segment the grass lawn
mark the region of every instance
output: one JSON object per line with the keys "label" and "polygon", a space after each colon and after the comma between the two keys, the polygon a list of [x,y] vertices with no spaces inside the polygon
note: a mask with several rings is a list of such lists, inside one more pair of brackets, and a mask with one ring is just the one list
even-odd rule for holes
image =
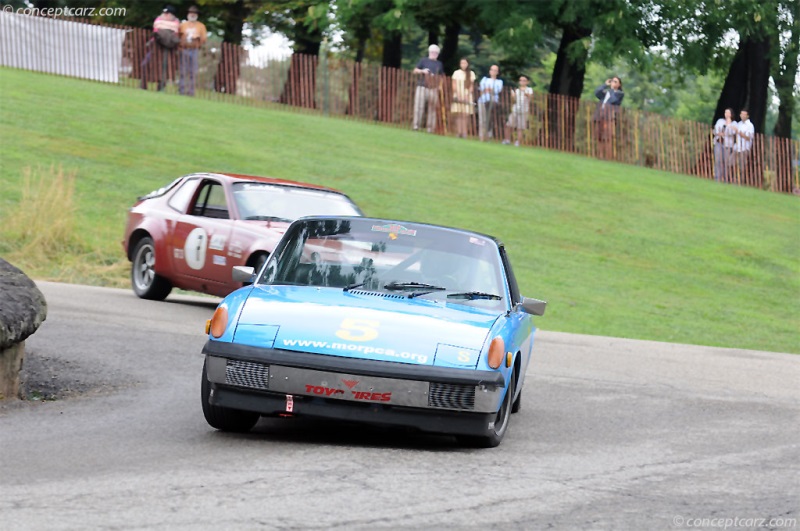
{"label": "grass lawn", "polygon": [[[215,101],[206,101],[8,69],[0,70],[0,255],[34,278],[119,287],[128,286],[128,265],[120,246],[127,210],[136,197],[164,185],[177,176],[195,171],[228,171],[309,181],[345,190],[369,215],[427,222],[467,228],[494,235],[506,243],[524,295],[549,300],[548,313],[537,321],[544,330],[800,353],[800,202],[798,198],[554,152],[440,137],[382,126]],[[44,227],[68,224],[72,238],[35,246],[19,222],[26,172],[48,178],[60,168],[75,179],[68,192],[58,191],[65,208],[51,207],[34,217]]]}

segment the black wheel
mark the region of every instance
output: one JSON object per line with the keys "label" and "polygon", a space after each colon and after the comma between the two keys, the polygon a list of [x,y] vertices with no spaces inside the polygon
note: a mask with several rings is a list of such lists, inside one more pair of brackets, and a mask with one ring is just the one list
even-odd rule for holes
{"label": "black wheel", "polygon": [[521,389],[517,398],[514,402],[511,409],[511,413],[517,413],[521,410],[522,406],[521,402],[522,398],[522,391]]}
{"label": "black wheel", "polygon": [[211,385],[208,380],[205,361],[202,372],[201,393],[201,400],[203,413],[205,418],[209,425],[216,429],[223,431],[238,432],[247,432],[256,424],[260,416],[258,413],[244,411],[211,405],[209,401],[211,390]]}
{"label": "black wheel", "polygon": [[486,435],[472,436],[460,436],[459,439],[464,445],[481,448],[493,448],[499,445],[508,429],[512,407],[512,403],[515,387],[515,376],[513,370],[509,377],[510,379],[508,389],[501,405],[497,413],[492,427],[488,428]]}
{"label": "black wheel", "polygon": [[149,237],[144,237],[137,244],[133,253],[131,271],[131,282],[134,293],[140,298],[152,300],[163,300],[168,296],[172,288],[169,281],[155,273],[155,250],[153,240]]}

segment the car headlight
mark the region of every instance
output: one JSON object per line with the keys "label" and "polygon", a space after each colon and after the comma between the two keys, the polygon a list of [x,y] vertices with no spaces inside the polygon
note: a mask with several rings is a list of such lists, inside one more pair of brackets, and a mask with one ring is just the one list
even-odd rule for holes
{"label": "car headlight", "polygon": [[215,311],[211,319],[206,324],[206,332],[211,334],[215,338],[220,338],[224,333],[226,329],[228,320],[228,313],[226,307],[220,306]]}
{"label": "car headlight", "polygon": [[498,369],[503,361],[505,352],[504,343],[503,339],[500,337],[495,337],[490,344],[487,361],[489,366],[493,369]]}

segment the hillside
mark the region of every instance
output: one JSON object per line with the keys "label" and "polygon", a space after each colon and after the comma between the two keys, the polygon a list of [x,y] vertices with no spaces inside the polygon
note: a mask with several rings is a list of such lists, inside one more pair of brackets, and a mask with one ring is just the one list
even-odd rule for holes
{"label": "hillside", "polygon": [[[343,189],[370,215],[428,222],[468,228],[496,236],[506,243],[524,294],[549,300],[548,314],[538,322],[546,330],[800,353],[800,203],[797,198],[548,151],[474,142],[307,114],[194,99],[0,68],[0,254],[35,278],[127,287],[127,265],[120,245],[127,209],[136,198],[187,172],[217,170],[304,180]],[[61,247],[50,245],[34,251],[11,218],[20,216],[26,169],[51,176],[51,168],[75,175],[73,209],[49,208],[42,218],[69,219],[72,237]]]}

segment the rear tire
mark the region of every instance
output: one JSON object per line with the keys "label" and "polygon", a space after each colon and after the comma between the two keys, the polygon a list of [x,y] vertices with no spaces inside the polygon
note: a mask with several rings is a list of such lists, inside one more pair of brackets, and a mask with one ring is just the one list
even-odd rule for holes
{"label": "rear tire", "polygon": [[221,431],[236,432],[247,432],[256,424],[260,417],[259,413],[244,411],[212,405],[209,402],[211,391],[211,385],[207,376],[206,364],[204,362],[202,374],[201,391],[201,399],[203,414],[208,424],[212,427]]}
{"label": "rear tire", "polygon": [[149,237],[143,237],[136,245],[132,256],[131,277],[131,282],[134,293],[141,298],[151,300],[163,300],[168,296],[171,291],[172,287],[168,280],[155,273],[155,249],[153,240]]}
{"label": "rear tire", "polygon": [[509,385],[505,396],[495,418],[494,425],[487,429],[487,434],[478,436],[459,436],[458,439],[463,445],[478,448],[490,448],[497,447],[500,443],[508,430],[510,420],[510,416],[513,406],[512,402],[515,389],[515,376],[513,371],[509,377]]}

